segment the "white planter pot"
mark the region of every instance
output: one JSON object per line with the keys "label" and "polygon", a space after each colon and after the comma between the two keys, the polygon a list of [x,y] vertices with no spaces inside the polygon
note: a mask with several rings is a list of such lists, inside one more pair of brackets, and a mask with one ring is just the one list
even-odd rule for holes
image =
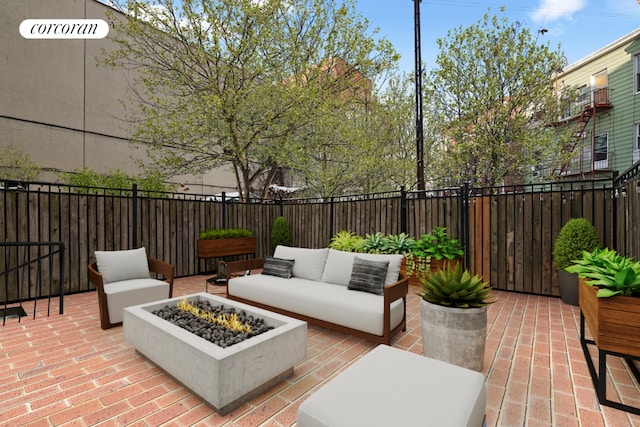
{"label": "white planter pot", "polygon": [[423,351],[425,356],[477,371],[482,371],[484,364],[484,356],[487,326],[487,307],[465,309],[440,306],[421,300],[421,320],[423,344]]}

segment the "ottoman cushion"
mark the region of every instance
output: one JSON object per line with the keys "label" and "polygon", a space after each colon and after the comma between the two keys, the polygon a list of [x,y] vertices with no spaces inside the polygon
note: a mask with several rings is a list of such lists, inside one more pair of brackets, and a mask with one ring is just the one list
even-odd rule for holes
{"label": "ottoman cushion", "polygon": [[398,426],[408,427],[415,426],[472,426],[479,427],[483,425],[486,401],[484,377],[481,373],[387,346],[380,345],[318,390],[302,403],[298,410],[297,427],[347,427],[358,426],[379,427]]}

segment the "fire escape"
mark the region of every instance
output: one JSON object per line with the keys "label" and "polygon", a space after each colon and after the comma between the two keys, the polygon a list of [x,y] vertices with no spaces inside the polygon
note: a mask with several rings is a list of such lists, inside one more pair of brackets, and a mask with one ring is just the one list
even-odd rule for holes
{"label": "fire escape", "polygon": [[[613,106],[610,100],[610,89],[607,87],[595,89],[591,93],[591,98],[585,97],[579,97],[571,111],[577,111],[577,114],[572,114],[568,117],[564,117],[557,122],[553,123],[554,126],[575,126],[575,131],[571,140],[565,147],[565,153],[573,153],[577,149],[581,150],[577,161],[573,160],[569,162],[564,163],[552,171],[551,176],[555,177],[572,176],[579,176],[583,178],[585,174],[584,167],[584,152],[583,148],[586,144],[587,134],[586,129],[591,123],[592,129],[590,133],[591,141],[591,164],[589,170],[593,178],[595,170],[594,164],[596,124],[598,112],[611,109]],[[571,169],[571,165],[579,165],[577,170]]]}

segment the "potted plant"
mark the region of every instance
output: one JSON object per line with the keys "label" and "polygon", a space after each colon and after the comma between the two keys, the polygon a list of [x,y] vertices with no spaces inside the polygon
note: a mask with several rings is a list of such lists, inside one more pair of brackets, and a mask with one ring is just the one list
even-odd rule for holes
{"label": "potted plant", "polygon": [[409,235],[405,233],[398,234],[392,235],[387,235],[384,240],[383,252],[390,254],[401,254],[405,255],[411,252],[411,251],[415,245],[415,239]]}
{"label": "potted plant", "polygon": [[411,284],[419,285],[424,278],[430,273],[441,269],[448,264],[455,264],[460,262],[464,256],[464,250],[459,240],[451,238],[444,227],[436,227],[430,232],[422,235],[420,239],[416,240],[412,248],[410,253],[406,255],[407,273]]}
{"label": "potted plant", "polygon": [[421,296],[421,318],[424,355],[473,370],[479,371],[483,370],[487,323],[487,306],[495,301],[489,301],[491,288],[481,276],[472,274],[459,263],[445,265],[443,269],[433,272],[423,280],[417,295]]}
{"label": "potted plant", "polygon": [[278,216],[274,221],[271,232],[271,242],[272,252],[279,245],[290,246],[292,241],[291,234],[291,230],[288,221],[282,216]]}
{"label": "potted plant", "polygon": [[403,275],[410,277],[407,271],[407,258],[415,244],[415,239],[406,233],[398,233],[400,234],[388,235],[385,238],[385,244],[383,248],[383,253],[394,254],[401,254],[405,256],[402,261],[400,270]]}
{"label": "potted plant", "polygon": [[251,230],[240,228],[226,228],[222,229],[212,229],[200,232],[197,242],[197,257],[202,258],[213,258],[236,255],[255,254],[256,250],[256,242],[254,234]]}
{"label": "potted plant", "polygon": [[581,257],[565,270],[579,275],[579,303],[581,311],[599,349],[637,357],[640,357],[640,329],[635,326],[640,318],[640,305],[637,297],[640,296],[640,262],[621,255],[614,250],[597,248],[590,252],[584,251]]}
{"label": "potted plant", "polygon": [[409,280],[409,285],[419,286],[424,278],[428,275],[430,271],[429,258],[425,256],[419,256],[413,250],[405,254],[406,273]]}
{"label": "potted plant", "polygon": [[573,264],[573,261],[581,257],[583,251],[590,252],[597,248],[601,248],[601,240],[596,229],[589,221],[584,218],[572,218],[562,227],[554,243],[553,250],[553,263],[558,272],[558,282],[561,298],[564,303],[576,306],[579,305],[578,296],[578,278],[577,274],[567,272],[565,269]]}
{"label": "potted plant", "polygon": [[329,248],[349,252],[355,252],[360,245],[363,239],[362,237],[355,234],[354,232],[346,230],[341,230],[334,235],[331,239],[329,244]]}

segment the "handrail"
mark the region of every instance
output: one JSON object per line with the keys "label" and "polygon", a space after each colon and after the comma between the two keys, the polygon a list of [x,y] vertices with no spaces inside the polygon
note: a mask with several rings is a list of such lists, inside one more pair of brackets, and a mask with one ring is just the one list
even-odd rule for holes
{"label": "handrail", "polygon": [[[63,242],[0,242],[0,247],[2,250],[0,257],[3,261],[3,269],[0,273],[0,278],[3,278],[4,284],[4,309],[2,310],[3,326],[6,324],[7,313],[9,304],[19,303],[21,309],[24,301],[34,301],[33,310],[33,319],[36,315],[37,300],[42,297],[42,261],[58,255],[59,261],[59,283],[57,296],[59,297],[59,314],[63,314],[64,306],[64,258],[65,246]],[[36,284],[38,291],[35,296],[31,296],[30,291],[26,298],[23,298],[22,285],[18,272],[23,269],[31,266],[36,263]],[[8,255],[12,247],[18,250],[22,248],[26,250],[30,248],[37,248],[37,256],[34,258],[29,257],[25,262],[17,262],[18,253],[15,254],[16,259],[16,263],[10,263],[10,258]],[[9,276],[15,273],[16,281],[16,299],[9,299]],[[47,316],[50,316],[51,302],[51,298],[55,295],[50,284],[48,295]],[[53,263],[49,263],[48,274],[46,277],[52,278]],[[31,283],[31,272],[28,272],[27,285],[29,287]],[[45,254],[41,254],[42,248],[49,248],[49,252]],[[18,314],[18,322],[22,317]]]}

